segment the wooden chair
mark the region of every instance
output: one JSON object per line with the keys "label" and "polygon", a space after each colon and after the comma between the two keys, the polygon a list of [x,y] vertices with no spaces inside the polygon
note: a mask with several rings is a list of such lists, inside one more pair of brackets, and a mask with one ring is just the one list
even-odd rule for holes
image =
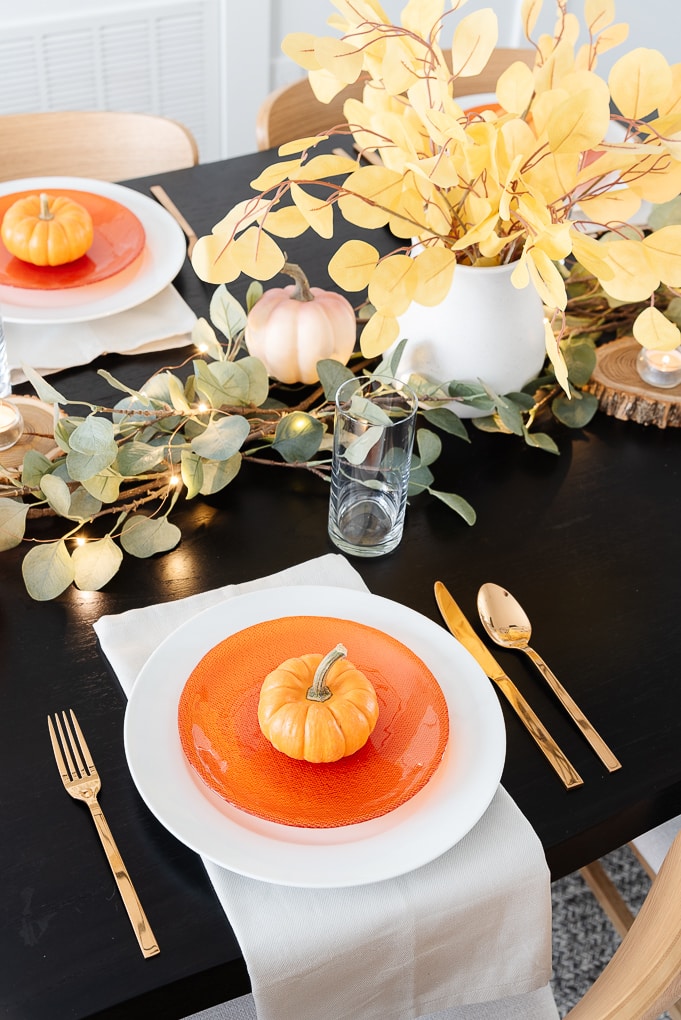
{"label": "wooden chair", "polygon": [[681,994],[681,831],[674,840],[639,912],[626,933],[620,946],[599,977],[582,999],[567,1015],[566,1020],[654,1020],[670,1009]]}
{"label": "wooden chair", "polygon": [[[619,934],[624,938],[633,926],[635,919],[616,886],[607,874],[600,862],[596,861],[579,870],[593,894]],[[638,837],[628,845],[650,878],[654,880],[667,853],[674,840],[681,831],[681,815]],[[666,1007],[671,1020],[681,1020],[681,1000],[675,1004]],[[681,900],[677,904],[677,911],[681,914]]]}
{"label": "wooden chair", "polygon": [[[343,104],[347,98],[361,98],[363,85],[361,81],[347,87],[328,104],[320,103],[315,96],[306,77],[275,91],[268,96],[259,109],[256,121],[256,139],[259,150],[277,147],[293,139],[324,132],[345,122],[343,114]],[[458,79],[456,93],[462,95],[493,92],[499,75],[515,60],[522,60],[531,67],[534,60],[534,51],[526,49],[498,48],[493,54],[483,72],[476,76]]]}
{"label": "wooden chair", "polygon": [[79,176],[112,181],[127,179],[189,167],[198,164],[198,150],[196,142],[190,131],[177,121],[153,115],[107,111],[56,111],[41,113],[11,114],[0,116],[0,181],[36,176]]}

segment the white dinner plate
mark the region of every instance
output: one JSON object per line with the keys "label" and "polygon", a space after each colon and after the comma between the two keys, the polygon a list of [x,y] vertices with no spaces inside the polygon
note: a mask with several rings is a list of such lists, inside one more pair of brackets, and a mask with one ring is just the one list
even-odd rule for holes
{"label": "white dinner plate", "polygon": [[[317,888],[359,885],[393,877],[424,865],[455,845],[480,819],[498,787],[505,758],[506,737],[500,704],[488,679],[466,650],[442,627],[410,609],[382,597],[343,588],[302,586],[264,590],[240,596],[210,608],[184,624],[161,644],[140,671],[127,706],[124,733],[126,755],[133,780],[152,813],[184,844],[217,864],[241,874],[278,884]],[[298,615],[333,617],[352,620],[380,630],[404,644],[421,659],[442,687],[449,715],[449,740],[439,766],[426,786],[400,807],[367,822],[332,828],[301,828],[270,822],[235,808],[204,786],[187,763],[182,750],[178,727],[178,703],[187,679],[199,660],[222,639],[260,622]]]}
{"label": "white dinner plate", "polygon": [[133,308],[155,296],[175,278],[186,258],[186,243],[182,230],[169,213],[152,198],[121,185],[93,179],[55,176],[30,178],[0,182],[0,195],[24,191],[47,191],[58,188],[93,192],[115,200],[135,214],[143,225],[145,233],[145,245],[143,251],[133,263],[114,276],[93,284],[60,290],[32,290],[0,285],[0,305],[4,319],[10,322],[41,324],[87,321],[107,316]]}

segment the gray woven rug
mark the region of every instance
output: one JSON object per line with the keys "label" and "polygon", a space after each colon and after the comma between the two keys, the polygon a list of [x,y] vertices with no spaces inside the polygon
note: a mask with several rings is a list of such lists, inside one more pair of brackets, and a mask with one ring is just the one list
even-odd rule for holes
{"label": "gray woven rug", "polygon": [[[577,1002],[600,973],[620,943],[621,939],[578,872],[552,883],[553,928],[553,953],[554,975],[552,985],[561,1018]],[[634,914],[638,911],[650,886],[649,879],[628,847],[622,847],[601,859],[601,863]]]}

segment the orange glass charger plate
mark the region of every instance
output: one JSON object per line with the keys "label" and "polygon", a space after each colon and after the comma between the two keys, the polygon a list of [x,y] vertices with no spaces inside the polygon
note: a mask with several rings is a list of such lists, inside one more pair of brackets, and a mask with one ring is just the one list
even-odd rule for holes
{"label": "orange glass charger plate", "polygon": [[[54,189],[46,188],[44,193],[68,197],[84,206],[93,218],[94,240],[89,250],[78,259],[60,266],[36,266],[13,256],[0,239],[0,285],[33,290],[53,290],[86,286],[112,277],[131,264],[141,253],[145,244],[145,230],[138,217],[122,204],[105,196],[89,192],[58,188]],[[14,202],[37,192],[33,190],[0,196],[0,223],[8,209]]]}
{"label": "orange glass charger plate", "polygon": [[[232,805],[260,818],[290,826],[324,828],[351,825],[384,815],[409,800],[427,783],[438,767],[449,738],[449,720],[446,701],[438,683],[422,661],[402,643],[380,631],[356,622],[326,617],[294,616],[263,622],[240,631],[217,644],[196,665],[183,689],[178,708],[178,728],[184,755],[197,776],[211,790]],[[311,763],[295,760],[276,750],[261,732],[256,715],[260,691],[265,676],[287,658],[311,652],[326,653],[340,641],[346,646],[348,659],[372,681],[379,701],[379,719],[366,745],[357,752],[334,763]]]}

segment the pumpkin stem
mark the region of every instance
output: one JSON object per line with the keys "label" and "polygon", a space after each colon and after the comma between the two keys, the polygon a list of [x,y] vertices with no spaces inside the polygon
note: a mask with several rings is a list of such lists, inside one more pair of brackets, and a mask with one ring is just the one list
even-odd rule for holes
{"label": "pumpkin stem", "polygon": [[292,277],[295,283],[295,289],[291,297],[292,300],[306,301],[314,301],[314,296],[311,292],[310,286],[306,276],[302,269],[296,264],[285,262],[281,272]]}
{"label": "pumpkin stem", "polygon": [[44,220],[52,220],[54,217],[49,208],[49,196],[44,193],[40,193],[40,204],[39,219]]}
{"label": "pumpkin stem", "polygon": [[335,648],[328,653],[320,662],[315,672],[312,684],[306,693],[307,699],[322,702],[328,700],[332,695],[332,691],[326,686],[325,681],[327,675],[334,662],[347,655],[347,650],[342,644],[338,644]]}

